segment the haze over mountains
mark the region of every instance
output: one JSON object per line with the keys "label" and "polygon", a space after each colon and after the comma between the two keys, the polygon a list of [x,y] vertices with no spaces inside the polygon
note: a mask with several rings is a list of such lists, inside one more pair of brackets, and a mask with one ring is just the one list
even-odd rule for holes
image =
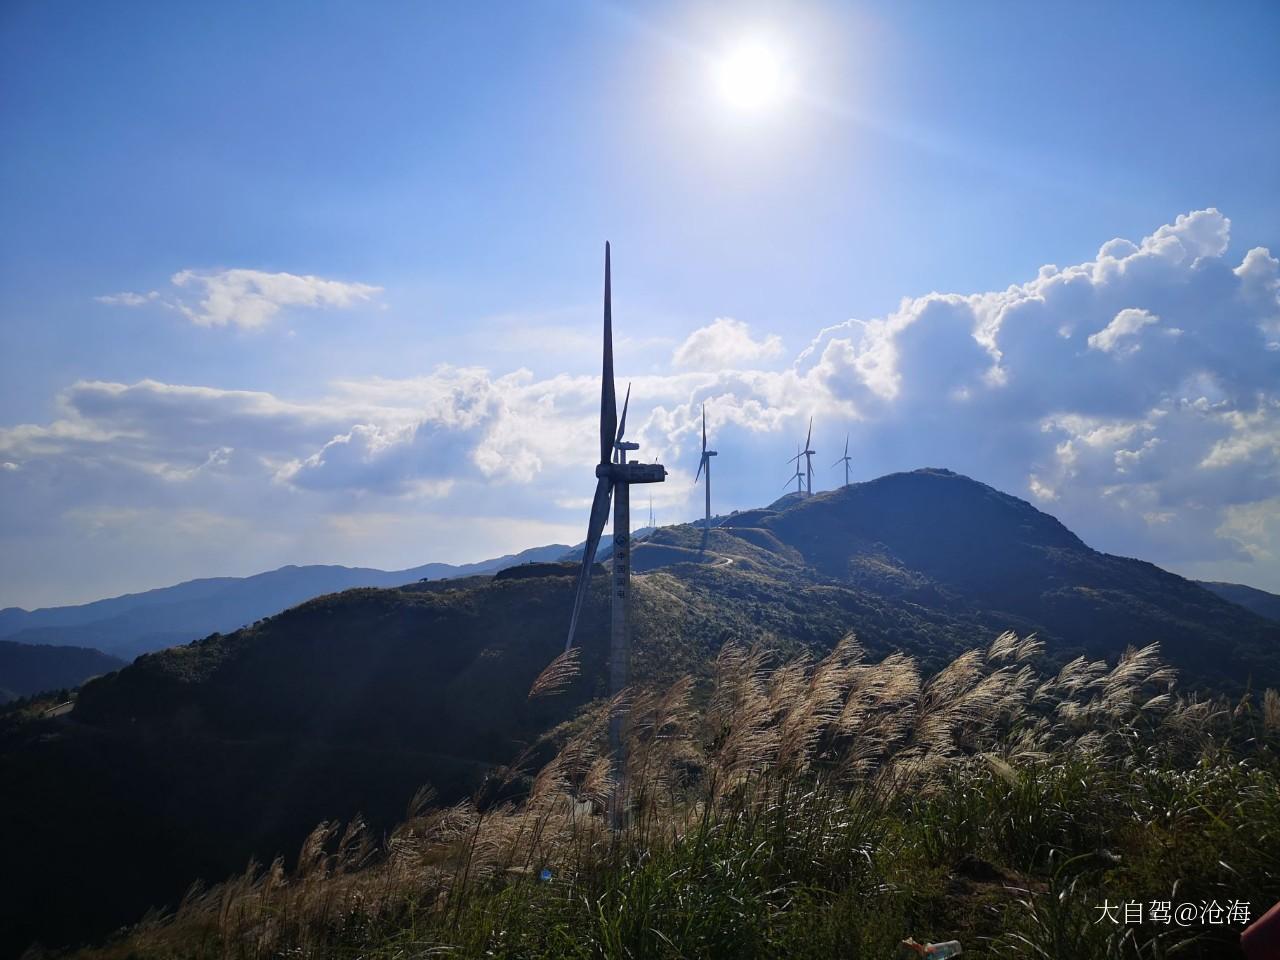
{"label": "haze over mountains", "polygon": [[356,587],[392,587],[420,580],[493,573],[507,566],[533,561],[559,559],[570,547],[553,544],[470,564],[430,563],[399,571],[331,565],[292,565],[247,577],[203,578],[153,590],[77,605],[26,610],[14,607],[0,609],[0,637],[25,644],[81,645],[126,659],[219,632],[234,630],[315,596]]}
{"label": "haze over mountains", "polygon": [[[21,949],[32,937],[55,943],[100,935],[157,903],[173,903],[196,877],[221,879],[255,857],[290,856],[315,822],[363,813],[376,826],[394,822],[419,784],[431,783],[444,801],[460,796],[606,689],[607,577],[595,578],[580,627],[584,673],[561,698],[531,702],[525,696],[534,677],[562,650],[574,583],[575,565],[543,561],[484,575],[330,593],[243,629],[137,658],[131,666],[86,684],[69,717],[10,717],[0,731],[0,768],[12,788],[0,796],[0,822],[19,825],[10,856],[21,887],[0,900],[0,927],[14,931],[5,948]],[[1279,685],[1280,625],[1146,562],[1096,553],[1056,520],[1025,502],[948,471],[923,469],[736,514],[707,531],[690,525],[661,528],[635,547],[634,676],[638,682],[704,674],[711,658],[729,640],[765,644],[780,655],[823,652],[852,630],[874,657],[900,649],[932,668],[1010,628],[1044,637],[1050,661],[1115,656],[1128,645],[1159,641],[1186,689]]]}

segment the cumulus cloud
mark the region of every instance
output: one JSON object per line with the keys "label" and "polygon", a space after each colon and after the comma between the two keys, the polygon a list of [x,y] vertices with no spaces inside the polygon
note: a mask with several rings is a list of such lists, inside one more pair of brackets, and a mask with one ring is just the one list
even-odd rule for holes
{"label": "cumulus cloud", "polygon": [[[821,331],[790,365],[769,369],[782,350],[779,340],[724,317],[695,332],[675,351],[670,369],[635,377],[628,433],[672,471],[667,483],[655,486],[656,508],[669,518],[692,512],[701,405],[705,402],[725,507],[755,506],[773,499],[786,476],[785,458],[816,414],[818,449],[842,446],[849,431],[856,478],[926,465],[948,466],[1041,503],[1095,546],[1210,576],[1232,576],[1280,590],[1280,405],[1280,261],[1262,247],[1229,259],[1230,221],[1215,209],[1189,213],[1137,240],[1112,239],[1083,264],[1043,267],[1031,278],[994,292],[929,294],[905,299],[888,316],[853,319]],[[0,532],[28,530],[85,503],[115,506],[161,501],[266,518],[377,510],[381,516],[424,509],[581,524],[575,504],[589,496],[597,444],[598,380],[593,376],[554,376],[443,366],[419,378],[338,381],[317,399],[146,381],[130,384],[85,381],[63,391],[55,419],[0,429]],[[314,304],[348,302],[337,294]]]}
{"label": "cumulus cloud", "polygon": [[[1224,525],[1227,515],[1245,515],[1280,492],[1278,312],[1280,263],[1263,247],[1247,251],[1237,267],[1226,260],[1231,222],[1216,209],[1188,213],[1137,242],[1118,238],[1103,245],[1095,259],[1067,267],[1045,266],[1035,278],[1000,291],[963,295],[938,293],[907,299],[888,317],[849,321],[823,331],[801,355],[798,368],[859,409],[865,449],[894,451],[893,464],[952,464],[1040,501],[1098,545],[1175,564],[1210,563],[1274,555],[1263,526]],[[1280,566],[1254,568],[1255,580],[1280,588]]]}
{"label": "cumulus cloud", "polygon": [[777,358],[783,351],[781,339],[776,335],[769,335],[760,340],[753,339],[747,323],[731,318],[717,318],[712,323],[693,332],[674,352],[673,363],[678,368],[710,370],[748,366]]}
{"label": "cumulus cloud", "polygon": [[1143,327],[1159,323],[1159,318],[1144,309],[1129,308],[1118,312],[1106,327],[1096,333],[1089,335],[1087,341],[1089,348],[1105,352],[1136,352],[1140,346],[1135,342]]}
{"label": "cumulus cloud", "polygon": [[158,301],[182,314],[199,326],[235,326],[244,329],[257,329],[266,325],[282,309],[288,307],[321,308],[349,308],[374,299],[381,291],[380,287],[361,283],[340,281],[308,275],[302,276],[282,272],[272,273],[249,269],[229,269],[203,273],[189,269],[178,272],[170,278],[174,287],[190,291],[199,299],[195,302],[179,296],[163,300],[157,290],[144,294],[126,292],[96,297],[97,302],[113,305],[135,307]]}

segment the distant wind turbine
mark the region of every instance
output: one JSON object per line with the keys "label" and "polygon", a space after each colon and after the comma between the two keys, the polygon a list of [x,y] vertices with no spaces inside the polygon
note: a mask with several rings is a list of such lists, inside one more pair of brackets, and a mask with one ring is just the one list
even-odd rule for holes
{"label": "distant wind turbine", "polygon": [[694,480],[696,484],[705,467],[706,478],[705,483],[705,513],[704,528],[710,528],[711,512],[711,499],[710,458],[718,455],[717,451],[707,449],[707,437],[706,428],[705,405],[702,407],[702,448],[699,468]]}
{"label": "distant wind turbine", "polygon": [[844,462],[845,476],[845,481],[844,485],[848,486],[850,482],[849,477],[849,465],[851,458],[848,451],[849,443],[849,437],[847,433],[846,439],[846,443],[843,456],[836,461],[832,466],[833,468]]}
{"label": "distant wind turbine", "polygon": [[[627,684],[630,653],[629,620],[630,581],[630,547],[629,488],[631,484],[663,482],[667,476],[664,465],[627,461],[626,453],[638,449],[638,444],[623,441],[629,390],[621,421],[617,420],[612,345],[610,248],[606,242],[603,323],[603,355],[600,423],[600,459],[595,471],[597,482],[565,649],[573,645],[578,621],[590,579],[595,556],[613,497],[613,557],[611,603],[610,694],[615,697]],[[622,754],[622,718],[620,712],[611,716],[609,728],[610,745],[615,765],[615,792],[611,818],[615,826],[622,825],[625,763]]]}
{"label": "distant wind turbine", "polygon": [[797,484],[797,495],[803,495],[803,488],[804,474],[799,465],[799,460],[802,455],[799,450],[795,458],[793,458],[787,463],[795,463],[796,467],[795,473],[787,479],[784,489],[790,484],[791,480],[795,480]]}
{"label": "distant wind turbine", "polygon": [[799,473],[799,461],[800,457],[805,457],[805,471],[807,490],[807,495],[812,495],[812,457],[817,452],[810,447],[813,421],[812,416],[809,425],[809,429],[803,450],[799,452],[794,460],[797,462],[797,470]]}

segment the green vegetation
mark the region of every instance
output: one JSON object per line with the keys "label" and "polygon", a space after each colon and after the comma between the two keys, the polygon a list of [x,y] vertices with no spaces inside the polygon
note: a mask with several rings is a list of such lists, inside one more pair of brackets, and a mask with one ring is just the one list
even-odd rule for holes
{"label": "green vegetation", "polygon": [[[686,679],[612,703],[595,702],[552,734],[559,747],[518,800],[502,799],[523,768],[518,760],[469,800],[437,808],[420,793],[402,824],[380,841],[358,818],[345,827],[324,823],[307,839],[294,870],[278,860],[209,890],[193,890],[173,915],[154,918],[85,957],[515,957],[530,958],[891,957],[902,937],[963,940],[966,956],[1073,958],[1234,957],[1241,924],[1127,924],[1098,919],[1104,902],[1250,902],[1256,915],[1280,897],[1280,695],[1209,701],[1179,696],[1155,646],[1128,650],[1113,664],[1082,659],[1045,674],[1042,644],[1008,633],[984,650],[969,650],[926,680],[914,659],[898,652],[873,663],[850,636],[819,662],[802,658],[771,666],[766,652],[728,644],[702,682]],[[613,709],[626,716],[625,826],[609,828],[615,775],[604,735]],[[535,696],[552,697],[573,683],[574,661],[559,660],[535,684]]]}
{"label": "green vegetation", "polygon": [[117,670],[125,665],[124,661],[95,650],[78,647],[39,645],[0,640],[0,704],[52,690],[76,687],[92,677]]}

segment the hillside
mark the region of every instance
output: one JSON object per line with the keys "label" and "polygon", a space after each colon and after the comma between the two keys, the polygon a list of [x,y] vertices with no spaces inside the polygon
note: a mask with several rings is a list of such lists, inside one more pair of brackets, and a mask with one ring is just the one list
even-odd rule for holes
{"label": "hillside", "polygon": [[1242,916],[1184,918],[1177,927],[1100,923],[1097,906],[1117,887],[1143,905],[1166,897],[1172,875],[1181,901],[1194,905],[1220,898],[1266,905],[1280,897],[1280,863],[1264,839],[1280,831],[1280,698],[1273,690],[1250,702],[1263,708],[1238,714],[1231,702],[1165,694],[1174,679],[1153,646],[1046,673],[1039,643],[1009,634],[968,652],[930,677],[900,653],[875,662],[848,639],[822,658],[767,664],[740,645],[722,649],[706,682],[636,690],[624,732],[628,767],[620,802],[631,815],[622,830],[610,826],[600,765],[612,766],[606,713],[587,707],[527,789],[512,803],[441,807],[424,797],[388,832],[372,832],[360,821],[322,824],[307,838],[297,864],[254,867],[186,898],[181,908],[75,960],[235,960],[417,956],[561,958],[883,958],[900,955],[903,938],[961,941],[966,955],[1067,960],[1177,956],[1195,960],[1239,960]]}
{"label": "hillside", "polygon": [[393,587],[419,580],[449,578],[496,572],[506,567],[527,562],[556,559],[569,549],[566,545],[554,544],[476,563],[460,565],[433,563],[397,571],[327,565],[289,566],[243,578],[228,577],[198,579],[168,587],[83,604],[26,611],[17,607],[0,610],[0,637],[29,644],[74,645],[92,647],[126,659],[219,632],[228,632],[317,596],[358,587]]}
{"label": "hillside", "polygon": [[1229,601],[1270,620],[1280,622],[1280,595],[1261,590],[1241,584],[1211,581],[1196,581],[1198,585]]}
{"label": "hillside", "polygon": [[[293,852],[316,821],[365,814],[375,831],[395,821],[418,785],[430,782],[444,801],[461,796],[603,690],[607,586],[597,576],[582,621],[583,673],[566,697],[530,703],[525,695],[536,675],[562,648],[573,588],[572,564],[542,564],[510,573],[322,596],[245,629],[139,658],[132,666],[86,685],[71,717],[11,723],[0,732],[0,771],[17,788],[0,796],[0,822],[21,825],[11,853],[24,884],[3,899],[0,928],[56,942],[99,935],[156,903],[174,903],[195,877],[221,878],[256,857]],[[1083,653],[1097,658],[1158,640],[1188,687],[1276,686],[1280,627],[1152,564],[1094,552],[1053,518],[1016,498],[946,471],[924,469],[735,515],[709,531],[688,526],[660,528],[636,548],[633,673],[638,682],[662,682],[686,673],[703,675],[725,642],[761,643],[778,655],[824,654],[852,630],[873,657],[903,649],[933,670],[1006,629],[1041,634],[1050,665]]]}
{"label": "hillside", "polygon": [[1121,649],[1127,644],[1160,640],[1166,656],[1185,674],[1212,685],[1276,682],[1277,626],[1185,579],[1141,560],[1105,555],[1089,548],[1058,521],[1024,501],[945,470],[922,470],[887,477],[807,499],[763,521],[760,525],[800,551],[809,565],[834,579],[886,593],[894,590],[925,605],[1032,625],[1054,651],[1080,650],[1094,655]]}
{"label": "hillside", "polygon": [[69,646],[65,647],[33,645],[0,640],[0,703],[46,691],[78,687],[87,679],[117,670],[125,665],[124,661],[96,650]]}

